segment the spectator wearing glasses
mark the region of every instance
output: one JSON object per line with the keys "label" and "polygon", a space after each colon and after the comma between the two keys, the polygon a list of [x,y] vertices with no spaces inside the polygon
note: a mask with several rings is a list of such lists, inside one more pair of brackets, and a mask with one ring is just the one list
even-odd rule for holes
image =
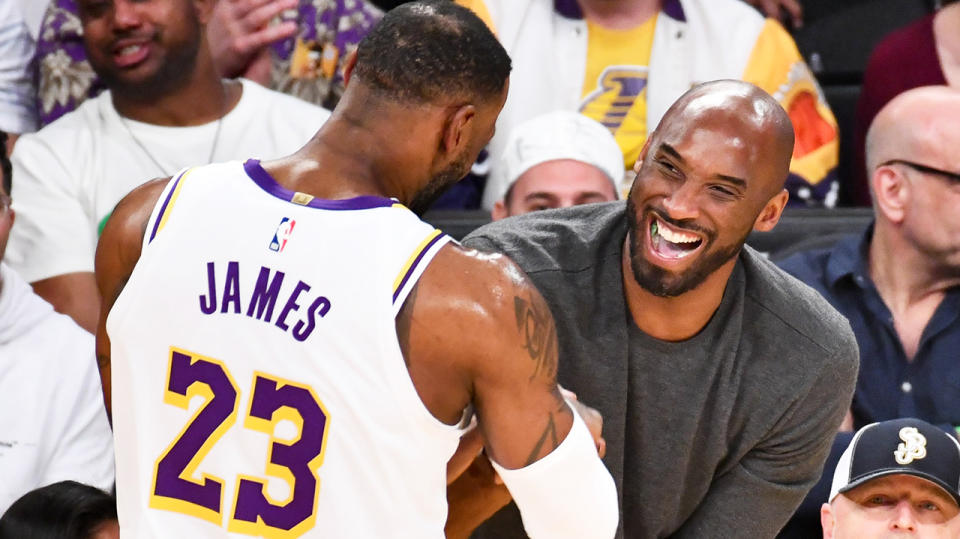
{"label": "spectator wearing glasses", "polygon": [[[960,364],[956,361],[960,344],[960,203],[960,155],[955,150],[960,141],[960,91],[944,86],[912,89],[891,100],[877,115],[867,134],[866,159],[876,220],[862,236],[843,240],[832,248],[799,253],[782,262],[781,267],[813,287],[850,320],[860,348],[861,368],[852,406],[825,470],[834,469],[841,450],[851,442],[852,430],[874,422],[903,417],[918,417],[951,432],[960,424]],[[801,513],[819,521],[818,509],[829,488],[828,472],[801,507]]]}

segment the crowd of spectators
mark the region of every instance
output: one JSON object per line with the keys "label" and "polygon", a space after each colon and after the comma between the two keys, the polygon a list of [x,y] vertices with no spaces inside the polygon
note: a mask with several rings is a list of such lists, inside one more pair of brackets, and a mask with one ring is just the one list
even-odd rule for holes
{"label": "crowd of spectators", "polygon": [[[676,99],[700,82],[736,78],[756,85],[780,103],[792,123],[794,142],[786,185],[790,206],[805,208],[872,207],[874,221],[861,235],[777,262],[780,267],[817,291],[850,322],[860,351],[860,370],[853,399],[820,478],[780,536],[801,537],[820,532],[824,501],[835,507],[838,493],[830,491],[832,472],[857,431],[872,423],[917,416],[954,436],[960,427],[960,371],[953,363],[960,341],[960,156],[960,96],[960,27],[960,2],[931,3],[929,14],[884,37],[862,68],[862,88],[853,125],[841,125],[790,32],[803,25],[803,0],[454,0],[474,11],[495,33],[514,62],[507,97],[494,137],[464,184],[440,200],[441,207],[486,212],[493,221],[533,211],[624,199],[653,133]],[[18,514],[0,519],[0,536],[48,496],[69,494],[58,503],[80,505],[82,483],[109,492],[113,479],[112,438],[100,386],[109,386],[109,368],[98,372],[92,334],[102,318],[93,265],[98,238],[115,205],[127,192],[150,179],[170,176],[190,165],[250,158],[269,159],[294,153],[330,116],[345,88],[344,66],[365,35],[398,0],[9,0],[0,2],[0,123],[3,184],[0,190],[0,405],[18,411],[29,400],[29,412],[0,415],[0,515],[9,507]],[[849,178],[838,175],[839,152],[847,152],[855,170]],[[853,132],[853,146],[842,147],[840,132]]]}

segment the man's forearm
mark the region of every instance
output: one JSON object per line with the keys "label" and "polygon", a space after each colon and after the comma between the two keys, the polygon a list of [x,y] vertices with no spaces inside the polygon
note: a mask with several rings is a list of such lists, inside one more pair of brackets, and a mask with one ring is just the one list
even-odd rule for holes
{"label": "man's forearm", "polygon": [[506,487],[496,479],[496,475],[486,456],[481,453],[471,464],[447,489],[448,511],[445,533],[448,539],[466,538],[479,526],[511,501],[511,496]]}

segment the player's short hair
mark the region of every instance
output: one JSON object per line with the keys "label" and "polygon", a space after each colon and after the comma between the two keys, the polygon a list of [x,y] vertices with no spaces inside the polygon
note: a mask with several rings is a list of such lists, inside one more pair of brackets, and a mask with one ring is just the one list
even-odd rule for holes
{"label": "player's short hair", "polygon": [[511,68],[510,58],[486,24],[470,10],[447,0],[422,0],[403,4],[388,12],[358,46],[358,56],[353,75],[369,87],[390,99],[400,102],[432,103],[455,98],[491,98],[500,95]]}

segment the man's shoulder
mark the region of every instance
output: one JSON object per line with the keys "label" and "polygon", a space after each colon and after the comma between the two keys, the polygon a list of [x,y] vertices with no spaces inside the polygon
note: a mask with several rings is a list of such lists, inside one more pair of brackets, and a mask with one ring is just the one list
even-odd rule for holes
{"label": "man's shoulder", "polygon": [[33,142],[37,142],[44,146],[52,148],[62,148],[66,146],[72,147],[100,133],[107,122],[107,115],[104,110],[105,106],[112,110],[109,91],[105,91],[97,96],[86,100],[75,109],[67,113],[33,133],[28,133],[21,136],[15,148],[19,147],[22,141],[27,141],[27,147]]}
{"label": "man's shoulder", "polygon": [[21,348],[32,350],[30,361],[59,369],[71,367],[79,360],[93,359],[94,336],[77,325],[69,316],[54,311],[51,305],[35,293],[16,271],[4,263],[0,263],[0,279],[4,288],[0,293],[0,343],[17,345]]}
{"label": "man's shoulder", "polygon": [[561,209],[540,211],[509,218],[480,227],[464,239],[464,245],[483,251],[502,252],[511,258],[527,273],[546,271],[581,271],[594,265],[601,258],[620,253],[626,228],[624,201],[584,205]]}
{"label": "man's shoulder", "polygon": [[862,255],[860,251],[862,243],[866,240],[864,234],[851,234],[841,238],[831,246],[805,250],[797,252],[782,260],[776,262],[777,266],[802,282],[812,287],[827,298],[831,299],[833,286],[838,278],[845,275],[854,273]]}
{"label": "man's shoulder", "polygon": [[[745,18],[750,22],[754,22],[758,20],[763,20],[764,16],[757,10],[742,0],[679,0],[679,3],[682,7],[684,13],[692,11],[710,13],[711,15],[735,18]],[[675,2],[666,2],[667,5]]]}
{"label": "man's shoulder", "polygon": [[679,4],[682,8],[683,18],[693,26],[704,24],[711,26],[725,26],[724,34],[733,35],[738,28],[757,28],[763,25],[765,18],[757,10],[741,0],[680,0]]}
{"label": "man's shoulder", "polygon": [[797,252],[782,260],[777,261],[776,265],[786,272],[809,286],[819,287],[826,284],[825,277],[826,269],[833,251],[833,247],[808,250]]}
{"label": "man's shoulder", "polygon": [[756,315],[765,327],[778,326],[784,331],[775,332],[782,345],[797,348],[798,353],[818,350],[832,357],[856,357],[857,344],[847,319],[834,308],[818,291],[785,272],[763,256],[746,246],[742,258],[747,279],[746,292],[747,300],[758,309]]}
{"label": "man's shoulder", "polygon": [[[331,114],[329,110],[294,96],[270,89],[248,79],[240,79],[243,89],[241,100],[242,105],[262,115],[281,113],[292,114],[286,120],[294,120],[301,121],[307,118],[321,118],[325,121]],[[268,111],[267,107],[274,110]]]}

